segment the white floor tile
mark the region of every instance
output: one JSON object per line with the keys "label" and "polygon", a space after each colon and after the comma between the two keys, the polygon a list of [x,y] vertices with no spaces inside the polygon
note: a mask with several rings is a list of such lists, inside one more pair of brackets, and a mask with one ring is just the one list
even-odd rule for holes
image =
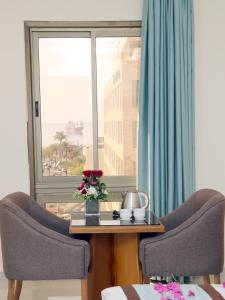
{"label": "white floor tile", "polygon": [[77,296],[73,297],[48,297],[48,300],[81,300],[81,297],[80,296]]}
{"label": "white floor tile", "polygon": [[[21,300],[81,300],[80,280],[58,280],[56,281],[25,281],[23,285],[21,296]],[[0,300],[7,300],[7,279],[0,273]]]}

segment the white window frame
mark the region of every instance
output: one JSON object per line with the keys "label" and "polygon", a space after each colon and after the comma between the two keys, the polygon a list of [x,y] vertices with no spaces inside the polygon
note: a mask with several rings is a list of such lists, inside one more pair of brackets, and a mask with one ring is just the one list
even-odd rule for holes
{"label": "white window frame", "polygon": [[[41,122],[40,112],[38,118],[35,115],[35,106],[38,101],[40,111],[41,101],[40,97],[39,50],[39,39],[44,37],[49,38],[59,37],[63,38],[72,37],[89,37],[91,41],[92,99],[93,136],[93,168],[98,169],[98,141],[97,97],[97,75],[96,52],[96,37],[112,37],[141,36],[141,23],[137,21],[133,22],[82,22],[78,23],[74,22],[25,22],[26,58],[27,79],[28,91],[28,134],[29,156],[30,170],[31,190],[31,194],[37,198],[43,199],[54,198],[59,202],[61,196],[69,195],[73,192],[75,187],[81,182],[82,176],[52,176],[50,177],[42,175]],[[111,192],[118,192],[131,187],[136,187],[136,176],[104,176],[104,181]]]}

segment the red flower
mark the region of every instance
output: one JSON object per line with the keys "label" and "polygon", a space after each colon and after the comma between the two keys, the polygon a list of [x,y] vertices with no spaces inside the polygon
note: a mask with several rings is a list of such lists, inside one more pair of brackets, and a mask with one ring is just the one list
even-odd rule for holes
{"label": "red flower", "polygon": [[87,193],[86,189],[82,189],[81,194],[86,194]]}
{"label": "red flower", "polygon": [[84,170],[83,173],[84,176],[89,177],[92,175],[92,171],[90,170]]}
{"label": "red flower", "polygon": [[[84,176],[87,177],[93,176],[97,177],[101,177],[103,175],[103,171],[101,170],[84,170],[83,173]],[[85,181],[85,178],[84,179]]]}
{"label": "red flower", "polygon": [[98,177],[104,176],[103,175],[103,171],[101,170],[99,170]]}
{"label": "red flower", "polygon": [[103,174],[102,170],[93,170],[93,175],[97,177],[101,177]]}

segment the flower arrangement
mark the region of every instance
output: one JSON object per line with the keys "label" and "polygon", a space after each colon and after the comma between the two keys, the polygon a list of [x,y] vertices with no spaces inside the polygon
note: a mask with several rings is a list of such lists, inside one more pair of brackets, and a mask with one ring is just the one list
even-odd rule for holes
{"label": "flower arrangement", "polygon": [[97,200],[102,200],[106,201],[108,198],[108,193],[107,188],[105,183],[101,183],[100,180],[103,174],[103,170],[86,170],[84,171],[83,172],[83,180],[81,184],[74,193],[73,196],[74,199],[82,201]]}

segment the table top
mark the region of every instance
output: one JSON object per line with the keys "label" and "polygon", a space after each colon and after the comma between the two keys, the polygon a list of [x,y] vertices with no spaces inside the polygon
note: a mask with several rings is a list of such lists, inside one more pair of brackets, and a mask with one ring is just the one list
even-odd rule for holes
{"label": "table top", "polygon": [[141,221],[136,221],[132,223],[131,221],[123,221],[119,219],[112,219],[112,212],[102,212],[99,216],[93,215],[86,215],[82,212],[80,213],[76,213],[72,214],[71,219],[69,231],[71,233],[90,233],[88,234],[97,233],[130,233],[153,232],[165,232],[165,228],[163,224],[161,224],[158,218],[151,212],[146,212],[146,216],[145,220]]}

